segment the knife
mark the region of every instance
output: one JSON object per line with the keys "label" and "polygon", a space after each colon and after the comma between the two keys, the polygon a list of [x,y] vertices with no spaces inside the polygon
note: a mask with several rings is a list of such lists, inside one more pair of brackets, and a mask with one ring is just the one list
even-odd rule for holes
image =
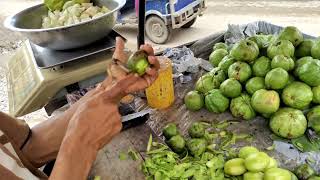
{"label": "knife", "polygon": [[123,116],[122,115],[121,121],[122,119],[123,129],[121,130],[125,130],[127,129],[144,123],[148,120],[149,116],[149,115],[152,111],[152,109],[148,109],[138,112],[134,113]]}

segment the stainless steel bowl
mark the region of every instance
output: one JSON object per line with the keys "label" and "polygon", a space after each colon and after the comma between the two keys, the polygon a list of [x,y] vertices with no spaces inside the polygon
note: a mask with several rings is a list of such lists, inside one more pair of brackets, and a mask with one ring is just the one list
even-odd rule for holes
{"label": "stainless steel bowl", "polygon": [[118,12],[125,4],[127,0],[92,0],[93,4],[97,6],[105,6],[112,11],[98,18],[93,19],[88,21],[79,23],[72,25],[53,28],[45,29],[41,29],[42,23],[42,17],[47,15],[48,11],[44,4],[40,4],[29,8],[22,11],[14,15],[7,18],[4,23],[4,26],[10,30],[19,32],[25,36],[34,43],[40,46],[56,50],[64,50],[82,47],[100,39],[108,35],[114,26],[117,18]]}

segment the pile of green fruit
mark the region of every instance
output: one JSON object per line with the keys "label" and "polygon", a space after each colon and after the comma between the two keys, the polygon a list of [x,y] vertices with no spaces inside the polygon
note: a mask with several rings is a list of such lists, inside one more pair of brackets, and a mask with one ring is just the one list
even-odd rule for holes
{"label": "pile of green fruit", "polygon": [[199,78],[195,86],[195,90],[190,92],[185,96],[184,100],[186,107],[190,110],[197,111],[204,107],[210,112],[219,113],[225,112],[229,109],[234,117],[250,120],[254,118],[257,114],[270,119],[269,124],[272,131],[277,135],[281,137],[291,139],[299,137],[303,135],[308,127],[312,128],[315,132],[320,133],[320,39],[317,40],[305,39],[302,34],[296,27],[288,26],[283,29],[278,35],[265,35],[259,34],[240,41],[231,47],[223,43],[218,43],[213,47],[213,51],[209,58],[210,63],[214,66],[213,70]]}
{"label": "pile of green fruit", "polygon": [[240,149],[238,156],[239,157],[228,160],[224,165],[224,172],[229,175],[236,176],[242,176],[244,180],[298,180],[298,178],[301,180],[315,180],[320,178],[319,176],[315,176],[315,172],[308,164],[304,164],[298,167],[295,174],[285,169],[279,168],[276,160],[263,152],[259,152],[259,150],[251,146],[247,146]]}

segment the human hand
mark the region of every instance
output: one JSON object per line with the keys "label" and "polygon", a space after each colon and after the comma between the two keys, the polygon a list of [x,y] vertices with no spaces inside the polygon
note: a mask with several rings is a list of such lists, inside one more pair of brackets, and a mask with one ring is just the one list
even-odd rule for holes
{"label": "human hand", "polygon": [[[133,93],[138,91],[143,90],[150,86],[156,79],[158,76],[158,71],[160,67],[159,61],[157,59],[154,54],[153,48],[149,45],[142,45],[140,49],[141,50],[145,51],[148,55],[148,60],[151,66],[147,69],[146,73],[142,76],[134,75],[138,78],[136,82],[126,88],[125,92],[129,94],[129,93]],[[107,88],[109,85],[114,83],[120,80],[127,79],[130,75],[132,73],[129,73],[118,65],[113,63],[108,66],[108,72],[109,76],[108,77],[102,84],[102,86]],[[121,37],[117,37],[116,42],[116,48],[113,57],[113,59],[119,60],[121,64],[126,64],[128,60],[128,55],[126,54],[124,50],[125,46],[125,42],[124,41]]]}
{"label": "human hand", "polygon": [[121,118],[118,109],[118,103],[120,99],[126,95],[125,89],[129,86],[132,86],[139,78],[132,74],[126,77],[126,78],[119,81],[107,89],[101,86],[97,87],[91,97],[83,100],[74,113],[69,123],[66,135],[66,137],[71,137],[83,143],[87,146],[92,147],[97,151],[110,141],[115,135],[119,133],[122,127]]}

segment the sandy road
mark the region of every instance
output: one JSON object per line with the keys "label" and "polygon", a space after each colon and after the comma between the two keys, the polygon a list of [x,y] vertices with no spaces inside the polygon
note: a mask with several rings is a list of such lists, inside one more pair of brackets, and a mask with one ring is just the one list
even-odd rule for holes
{"label": "sandy road", "polygon": [[[174,47],[209,35],[216,32],[221,31],[226,29],[228,24],[243,24],[259,20],[264,20],[276,24],[284,26],[288,25],[292,25],[296,26],[305,33],[316,36],[320,35],[320,1],[314,1],[302,0],[298,1],[290,0],[215,0],[207,0],[207,4],[208,6],[204,16],[200,17],[192,28],[188,29],[182,29],[174,31],[171,40],[165,45],[155,45],[156,50],[160,50],[169,47]],[[2,23],[5,17],[15,12],[38,3],[42,1],[39,0],[0,0],[0,22]],[[17,42],[23,38],[19,35],[6,30],[0,24],[0,53],[11,53],[17,46]],[[122,25],[115,27],[119,32],[128,39],[128,47],[132,49],[136,48],[136,35],[137,33],[136,26],[128,25]],[[0,67],[0,111],[8,111],[8,102],[6,92],[6,84],[4,75]],[[33,119],[37,120],[46,117],[44,112],[40,111],[27,116],[27,119]]]}

